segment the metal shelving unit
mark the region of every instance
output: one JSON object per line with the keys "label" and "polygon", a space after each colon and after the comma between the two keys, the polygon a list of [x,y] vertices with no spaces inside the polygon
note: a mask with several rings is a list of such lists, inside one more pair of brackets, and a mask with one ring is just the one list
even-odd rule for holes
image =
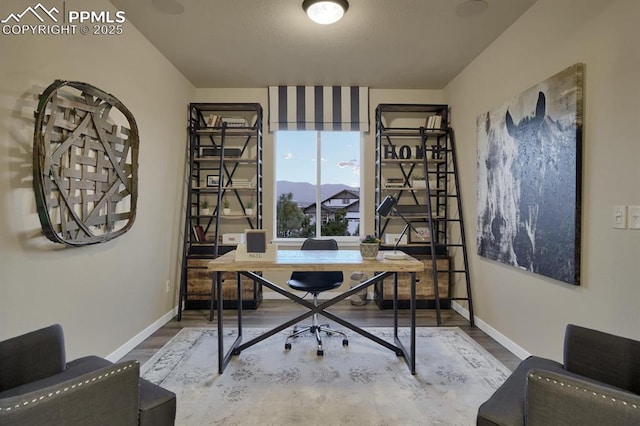
{"label": "metal shelving unit", "polygon": [[[447,105],[415,104],[380,104],[376,109],[376,182],[375,201],[378,206],[387,195],[393,195],[398,201],[397,209],[416,229],[424,231],[421,238],[414,238],[410,235],[400,249],[422,260],[425,264],[425,273],[421,277],[424,282],[418,284],[418,307],[432,307],[436,309],[437,324],[441,325],[440,308],[451,306],[451,300],[467,301],[470,315],[470,324],[474,325],[473,310],[465,233],[456,160],[454,131],[449,125]],[[391,234],[406,225],[399,215],[391,215],[385,218],[376,217],[375,230],[384,242],[384,234]],[[392,283],[382,283],[376,286],[376,300],[379,306],[387,308],[390,302],[384,295],[390,291],[384,286]],[[464,283],[466,296],[454,297],[452,293],[455,285],[460,282]],[[440,116],[436,121],[429,116]],[[399,278],[399,287],[404,283]]]}
{"label": "metal shelving unit", "polygon": [[[184,308],[197,308],[210,307],[212,317],[217,296],[212,286],[212,272],[207,270],[207,261],[234,249],[245,229],[261,229],[263,216],[262,207],[262,133],[263,111],[259,103],[191,103],[189,109],[189,155],[182,267],[178,321]],[[242,282],[243,308],[257,308],[262,300],[262,288],[260,283],[246,280]],[[225,308],[237,308],[236,297],[238,274],[224,274],[223,299]],[[224,211],[227,204],[230,212]]]}

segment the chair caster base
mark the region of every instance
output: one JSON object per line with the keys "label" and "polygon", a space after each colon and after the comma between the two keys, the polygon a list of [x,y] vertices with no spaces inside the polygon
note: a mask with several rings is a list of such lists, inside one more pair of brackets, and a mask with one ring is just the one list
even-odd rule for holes
{"label": "chair caster base", "polygon": [[291,343],[285,343],[285,350],[290,350],[292,346],[291,347]]}
{"label": "chair caster base", "polygon": [[343,339],[342,344],[344,346],[348,346],[349,343],[347,339]]}
{"label": "chair caster base", "polygon": [[317,351],[317,356],[322,356],[324,355],[324,351],[320,349],[318,350]]}

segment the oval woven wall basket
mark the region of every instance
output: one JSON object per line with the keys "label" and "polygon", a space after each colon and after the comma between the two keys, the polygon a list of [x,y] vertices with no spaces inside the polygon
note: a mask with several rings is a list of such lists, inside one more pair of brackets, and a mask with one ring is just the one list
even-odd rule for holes
{"label": "oval woven wall basket", "polygon": [[41,94],[36,113],[33,153],[34,190],[38,214],[45,236],[52,241],[72,246],[80,246],[105,242],[121,235],[131,228],[135,218],[137,195],[139,135],[135,119],[128,109],[116,98],[89,84],[75,81],[56,80]]}

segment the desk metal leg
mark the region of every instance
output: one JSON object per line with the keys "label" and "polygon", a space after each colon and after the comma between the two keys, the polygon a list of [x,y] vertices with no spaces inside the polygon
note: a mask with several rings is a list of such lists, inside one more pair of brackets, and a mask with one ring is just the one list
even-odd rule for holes
{"label": "desk metal leg", "polygon": [[393,311],[393,316],[394,336],[394,340],[398,340],[398,275],[399,274],[395,273],[393,279],[393,299],[392,303]]}
{"label": "desk metal leg", "polygon": [[235,349],[242,341],[242,321],[241,292],[238,290],[238,301],[239,305],[237,310],[238,314],[238,335],[232,344],[230,350],[225,354],[223,338],[224,337],[223,324],[224,322],[223,313],[222,272],[214,272],[214,280],[216,284],[217,297],[218,331],[218,370],[221,375],[230,361]]}
{"label": "desk metal leg", "polygon": [[394,285],[394,339],[396,344],[402,351],[405,360],[412,374],[416,374],[415,363],[416,349],[416,305],[415,301],[416,297],[416,276],[414,272],[411,272],[410,315],[410,347],[408,351],[398,335],[397,310],[397,276],[396,274]]}
{"label": "desk metal leg", "polygon": [[242,275],[238,272],[236,277],[237,283],[237,304],[238,302],[237,310],[238,314],[237,319],[237,324],[240,337],[242,334],[242,313],[243,309],[242,286]]}

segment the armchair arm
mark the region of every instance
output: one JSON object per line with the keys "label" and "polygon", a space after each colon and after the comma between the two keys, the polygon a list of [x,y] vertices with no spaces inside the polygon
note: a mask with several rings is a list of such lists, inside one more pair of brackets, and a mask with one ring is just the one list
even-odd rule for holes
{"label": "armchair arm", "polygon": [[566,370],[609,385],[630,391],[635,394],[640,394],[640,342],[630,339],[570,324],[566,328],[564,347],[564,366]]}
{"label": "armchair arm", "polygon": [[27,383],[57,374],[64,370],[66,365],[63,333],[61,325],[56,324],[0,342],[0,392]]}
{"label": "armchair arm", "polygon": [[640,424],[640,395],[600,385],[592,381],[566,375],[562,373],[533,369],[528,374],[525,395],[525,424],[534,426],[539,425],[568,425],[595,426],[606,425],[611,426]]}
{"label": "armchair arm", "polygon": [[107,366],[62,382],[33,391],[3,398],[0,393],[0,425],[29,425],[52,424],[74,426],[87,426],[138,425],[139,386],[139,365],[135,360]]}

